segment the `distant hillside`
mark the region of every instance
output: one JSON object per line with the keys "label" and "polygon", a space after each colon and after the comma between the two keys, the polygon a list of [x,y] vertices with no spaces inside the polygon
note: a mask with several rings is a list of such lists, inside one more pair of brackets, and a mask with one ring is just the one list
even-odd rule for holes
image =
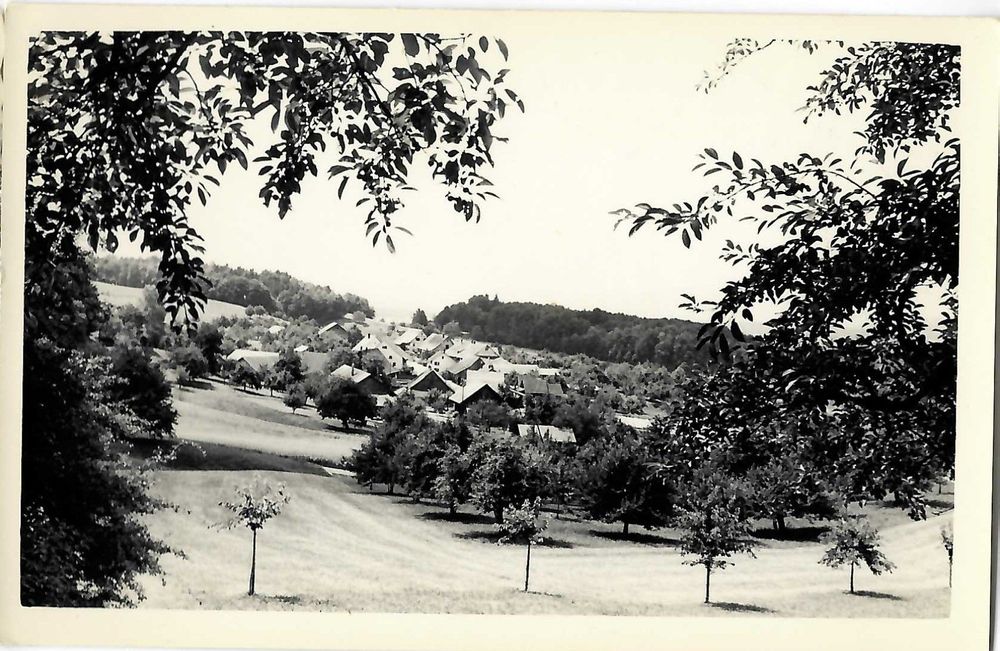
{"label": "distant hillside", "polygon": [[698,324],[680,319],[652,319],[597,310],[573,310],[561,306],[514,302],[507,303],[484,296],[474,296],[467,301],[446,307],[433,319],[440,327],[453,321],[475,338],[505,344],[572,354],[581,353],[606,361],[634,363],[651,362],[672,368],[682,363],[699,363],[707,360],[706,354],[695,349]]}
{"label": "distant hillside", "polygon": [[[212,285],[206,291],[207,298],[246,307],[261,306],[269,313],[290,318],[303,317],[326,323],[349,313],[359,311],[373,317],[374,311],[366,299],[352,294],[338,294],[328,287],[302,281],[282,272],[268,271],[258,272],[251,270],[220,265],[208,264],[205,272]],[[159,276],[156,258],[147,258],[104,256],[93,259],[96,280],[125,287],[140,288],[155,284]]]}
{"label": "distant hillside", "polygon": [[[128,287],[97,281],[93,283],[98,290],[101,300],[113,306],[122,306],[126,305],[143,306],[143,288]],[[226,302],[209,299],[201,319],[206,322],[223,317],[236,317],[246,315],[246,307]]]}

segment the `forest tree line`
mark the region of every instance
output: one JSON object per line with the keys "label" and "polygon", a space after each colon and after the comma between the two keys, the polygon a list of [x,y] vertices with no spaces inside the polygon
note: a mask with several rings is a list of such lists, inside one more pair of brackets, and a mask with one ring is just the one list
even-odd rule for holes
{"label": "forest tree line", "polygon": [[604,361],[632,363],[650,362],[673,368],[685,363],[705,362],[708,357],[696,349],[699,325],[686,320],[666,318],[647,318],[599,310],[575,310],[560,306],[521,302],[505,302],[479,294],[464,302],[444,307],[433,320],[440,326],[453,321],[475,338],[505,344],[570,354],[584,354]]}
{"label": "forest tree line", "polygon": [[[207,298],[249,307],[261,306],[269,313],[289,318],[304,317],[313,319],[319,323],[325,323],[357,311],[373,317],[374,311],[367,299],[349,293],[341,294],[328,287],[302,281],[284,272],[264,270],[260,272],[240,267],[233,268],[226,265],[208,264],[205,275],[211,284],[205,291]],[[155,285],[160,276],[156,258],[100,256],[93,259],[96,280],[124,286],[140,288]]]}

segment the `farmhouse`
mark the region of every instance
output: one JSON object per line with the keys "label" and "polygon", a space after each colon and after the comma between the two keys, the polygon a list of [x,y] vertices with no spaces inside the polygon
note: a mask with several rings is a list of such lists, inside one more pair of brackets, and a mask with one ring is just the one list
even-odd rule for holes
{"label": "farmhouse", "polygon": [[453,362],[448,367],[444,369],[444,374],[452,380],[460,382],[464,382],[469,371],[473,371],[482,368],[484,362],[483,358],[475,356],[469,356]]}
{"label": "farmhouse", "polygon": [[521,389],[525,396],[529,395],[534,396],[542,395],[561,396],[565,395],[561,385],[553,382],[549,382],[543,378],[528,375],[520,377]]}
{"label": "farmhouse", "polygon": [[405,386],[405,390],[417,393],[424,393],[436,390],[448,394],[454,391],[453,386],[448,383],[437,371],[431,370],[427,370]]}
{"label": "farmhouse", "polygon": [[411,349],[422,355],[429,356],[443,350],[449,345],[450,341],[446,336],[438,333],[433,333],[422,340],[412,345]]}
{"label": "farmhouse", "polygon": [[393,343],[401,348],[408,349],[423,340],[424,336],[423,332],[419,329],[415,328],[404,328],[401,329],[401,333],[393,340]]}
{"label": "farmhouse", "polygon": [[559,428],[549,425],[523,424],[517,424],[518,435],[524,438],[534,436],[543,439],[558,443],[576,444],[576,437],[573,431]]}
{"label": "farmhouse", "polygon": [[385,395],[389,393],[389,388],[380,380],[375,376],[363,370],[345,364],[335,369],[331,374],[332,376],[351,381],[361,389],[371,395]]}
{"label": "farmhouse", "polygon": [[279,353],[248,349],[236,349],[225,358],[236,363],[245,365],[256,372],[260,372],[273,366],[277,361],[279,357]]}
{"label": "farmhouse", "polygon": [[351,349],[361,355],[363,359],[374,359],[382,365],[386,373],[390,375],[399,373],[405,370],[409,357],[404,351],[394,344],[386,341],[376,336],[368,334]]}
{"label": "farmhouse", "polygon": [[501,402],[501,397],[498,391],[489,384],[482,382],[478,382],[458,387],[449,399],[455,404],[456,408],[459,412],[464,412],[468,406],[482,400],[490,400],[496,402]]}

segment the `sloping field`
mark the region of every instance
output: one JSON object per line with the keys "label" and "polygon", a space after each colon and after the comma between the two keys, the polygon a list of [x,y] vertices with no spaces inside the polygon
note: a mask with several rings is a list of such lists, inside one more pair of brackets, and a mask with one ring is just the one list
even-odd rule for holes
{"label": "sloping field", "polygon": [[688,566],[666,538],[658,544],[635,544],[593,534],[594,523],[553,521],[549,543],[532,551],[531,593],[523,594],[524,548],[492,545],[488,520],[469,513],[458,522],[449,521],[440,507],[412,504],[408,499],[368,493],[348,478],[262,471],[265,476],[285,483],[293,501],[258,536],[257,597],[245,595],[250,555],[249,531],[212,529],[227,516],[217,504],[239,482],[249,480],[254,471],[160,471],[155,478],[155,491],[181,508],[150,516],[151,532],[187,555],[163,557],[164,579],[149,577],[145,608],[271,609],[406,612],[764,615],[795,616],[939,617],[948,615],[947,561],[939,541],[939,528],[950,514],[884,529],[884,552],[899,567],[893,574],[877,577],[858,571],[856,588],[868,594],[847,595],[847,570],[835,571],[817,564],[822,548],[816,543],[758,550],[757,559],[739,558],[734,566],[712,576],[714,606],[702,606],[703,572]]}
{"label": "sloping field", "polygon": [[292,414],[279,398],[243,393],[225,385],[215,382],[208,384],[212,390],[183,388],[174,390],[174,405],[180,416],[175,430],[178,438],[198,442],[228,445],[275,454],[321,460],[328,464],[339,465],[345,456],[349,456],[366,440],[363,435],[342,433],[326,426],[311,409]]}
{"label": "sloping field", "polygon": [[[134,305],[141,305],[143,289],[116,285],[103,282],[94,282],[103,301],[113,306]],[[246,307],[222,301],[208,300],[202,319],[207,322],[223,317],[236,317],[245,315]]]}

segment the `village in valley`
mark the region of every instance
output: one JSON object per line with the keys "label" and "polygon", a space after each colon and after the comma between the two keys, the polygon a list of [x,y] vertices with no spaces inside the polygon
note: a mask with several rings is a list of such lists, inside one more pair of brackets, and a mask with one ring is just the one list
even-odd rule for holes
{"label": "village in valley", "polygon": [[29,52],[27,158],[20,459],[20,603],[24,606],[475,614],[945,618],[951,613],[956,463],[960,146],[950,122],[959,102],[961,47],[941,43],[756,40],[724,31],[668,29],[640,38],[626,25],[583,32],[544,13],[502,34],[191,31],[40,32]]}

